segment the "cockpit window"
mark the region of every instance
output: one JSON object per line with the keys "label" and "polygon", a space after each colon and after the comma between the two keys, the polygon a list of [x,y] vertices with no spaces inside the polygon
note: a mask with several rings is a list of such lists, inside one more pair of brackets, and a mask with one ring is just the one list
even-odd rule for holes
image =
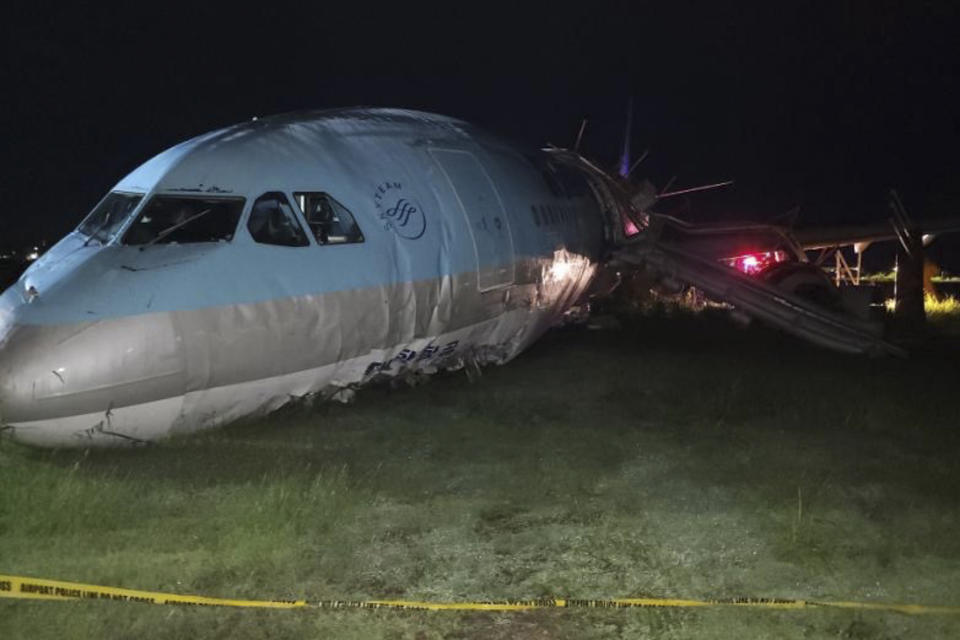
{"label": "cockpit window", "polygon": [[285,195],[280,192],[270,192],[261,196],[255,201],[250,214],[247,226],[251,235],[256,242],[267,244],[297,247],[309,245],[309,241]]}
{"label": "cockpit window", "polygon": [[142,194],[138,194],[118,192],[111,192],[104,198],[100,202],[78,227],[78,231],[87,236],[89,240],[95,240],[102,244],[107,242],[117,231],[143,198]]}
{"label": "cockpit window", "polygon": [[322,245],[333,244],[360,243],[364,241],[363,235],[352,214],[342,205],[328,194],[321,192],[295,192],[294,196],[318,244]]}
{"label": "cockpit window", "polygon": [[148,202],[122,239],[125,245],[148,245],[162,243],[176,243],[180,244],[228,241],[232,239],[245,201],[241,198],[208,197],[190,197],[157,195]]}

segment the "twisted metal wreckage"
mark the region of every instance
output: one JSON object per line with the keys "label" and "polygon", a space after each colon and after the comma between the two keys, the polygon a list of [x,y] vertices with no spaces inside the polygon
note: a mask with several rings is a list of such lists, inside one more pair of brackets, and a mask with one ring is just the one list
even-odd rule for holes
{"label": "twisted metal wreckage", "polygon": [[[297,397],[342,395],[376,378],[463,366],[464,362],[504,363],[525,349],[574,307],[606,289],[598,273],[644,268],[669,286],[692,285],[748,315],[823,346],[854,353],[897,353],[872,324],[847,310],[827,278],[806,262],[805,246],[787,229],[769,225],[695,226],[650,210],[657,198],[567,149],[525,150],[454,118],[392,109],[344,109],[262,118],[195,137],[159,154],[122,179],[77,228],[40,257],[0,298],[0,412],[6,434],[40,446],[105,446],[147,442],[173,434],[214,427],[248,415],[271,411]],[[728,265],[743,245],[777,257],[777,262],[755,277]]]}

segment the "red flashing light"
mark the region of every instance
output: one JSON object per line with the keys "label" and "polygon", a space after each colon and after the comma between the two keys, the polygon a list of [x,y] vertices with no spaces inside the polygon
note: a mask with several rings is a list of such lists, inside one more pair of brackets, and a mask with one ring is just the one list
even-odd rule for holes
{"label": "red flashing light", "polygon": [[772,265],[786,260],[786,255],[781,251],[771,251],[746,254],[722,260],[729,266],[735,268],[749,275],[755,275],[763,271]]}

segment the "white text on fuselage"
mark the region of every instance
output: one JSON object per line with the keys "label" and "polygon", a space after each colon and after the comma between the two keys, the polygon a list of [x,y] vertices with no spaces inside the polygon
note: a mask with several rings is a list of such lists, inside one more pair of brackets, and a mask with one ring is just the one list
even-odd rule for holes
{"label": "white text on fuselage", "polygon": [[388,372],[396,365],[399,370],[405,365],[415,362],[419,363],[439,358],[444,358],[454,354],[459,344],[459,340],[455,340],[442,346],[431,344],[423,348],[420,352],[410,349],[404,349],[391,359],[384,362],[373,362],[368,365],[364,375],[368,376],[377,373]]}

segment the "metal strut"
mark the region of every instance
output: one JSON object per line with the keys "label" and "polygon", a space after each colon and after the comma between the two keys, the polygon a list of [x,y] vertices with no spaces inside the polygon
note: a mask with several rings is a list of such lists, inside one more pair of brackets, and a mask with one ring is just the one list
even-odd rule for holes
{"label": "metal strut", "polygon": [[830,311],[815,303],[782,290],[774,285],[754,278],[718,263],[665,244],[655,242],[624,247],[614,255],[620,260],[633,265],[644,266],[697,287],[716,299],[726,301],[745,314],[813,343],[838,351],[858,354],[907,356],[906,351],[882,339],[873,325],[856,318]]}

